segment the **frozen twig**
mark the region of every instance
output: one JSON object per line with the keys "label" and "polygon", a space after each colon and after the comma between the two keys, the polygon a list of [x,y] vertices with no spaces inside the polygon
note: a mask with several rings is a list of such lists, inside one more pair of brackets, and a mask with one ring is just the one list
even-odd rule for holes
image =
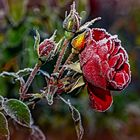
{"label": "frozen twig", "polygon": [[63,47],[60,53],[55,66],[53,73],[56,73],[58,71],[62,61],[64,55],[68,44],[68,40],[66,39],[65,38],[63,45]]}
{"label": "frozen twig", "polygon": [[30,74],[25,84],[21,90],[21,97],[24,97],[28,90],[28,89],[34,78],[41,66],[39,63],[37,63],[34,68],[32,72]]}

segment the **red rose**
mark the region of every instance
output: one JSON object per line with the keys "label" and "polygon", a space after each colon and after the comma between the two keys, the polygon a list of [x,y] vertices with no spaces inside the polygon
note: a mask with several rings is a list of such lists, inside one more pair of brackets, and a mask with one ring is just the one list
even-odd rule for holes
{"label": "red rose", "polygon": [[121,47],[121,42],[116,35],[114,36],[111,35],[104,30],[102,29],[91,29],[86,40],[85,47],[81,52],[79,55],[81,67],[82,69],[84,78],[86,82],[90,99],[92,108],[97,110],[100,111],[104,111],[108,109],[111,106],[112,102],[111,90],[123,90],[129,84],[131,77],[130,66],[128,62],[128,56],[126,52],[122,46]]}

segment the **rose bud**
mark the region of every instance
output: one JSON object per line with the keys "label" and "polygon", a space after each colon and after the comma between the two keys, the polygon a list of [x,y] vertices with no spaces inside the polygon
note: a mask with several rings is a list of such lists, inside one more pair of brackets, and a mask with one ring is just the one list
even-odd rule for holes
{"label": "rose bud", "polygon": [[63,27],[66,31],[75,33],[80,27],[81,21],[81,19],[79,15],[76,11],[75,7],[75,3],[74,1],[72,6],[71,4],[71,9],[69,15],[67,16],[66,14],[66,17],[63,23]]}
{"label": "rose bud", "polygon": [[86,31],[82,33],[81,33],[74,38],[72,39],[71,44],[74,49],[79,52],[80,51],[85,47],[86,37]]}
{"label": "rose bud", "polygon": [[48,39],[46,39],[38,45],[37,50],[38,56],[41,61],[44,62],[51,60],[53,58],[57,51],[57,45],[54,40],[56,32],[56,30],[53,35]]}
{"label": "rose bud", "polygon": [[123,47],[121,46],[121,42],[116,35],[114,36],[111,35],[104,30],[95,28],[96,29],[90,29],[88,37],[86,39],[85,46],[84,48],[79,55],[80,63],[83,74],[87,87],[92,108],[98,111],[104,111],[108,109],[111,106],[112,102],[112,97],[110,89],[111,90],[115,90],[120,91],[127,87],[130,82],[131,78],[131,74],[130,67],[127,54]]}

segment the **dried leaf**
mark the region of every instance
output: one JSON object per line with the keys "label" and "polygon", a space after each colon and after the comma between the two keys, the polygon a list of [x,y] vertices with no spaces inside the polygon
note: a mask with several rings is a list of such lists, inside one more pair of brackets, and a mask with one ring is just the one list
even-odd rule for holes
{"label": "dried leaf", "polygon": [[78,140],[81,140],[83,136],[84,132],[84,131],[81,120],[81,116],[78,110],[73,106],[72,106],[70,102],[69,101],[69,105],[72,115],[72,119],[74,120],[76,132],[77,134]]}
{"label": "dried leaf", "polygon": [[80,76],[71,89],[68,93],[69,93],[76,89],[77,88],[78,88],[84,85],[85,83],[82,76]]}
{"label": "dried leaf", "polygon": [[76,133],[77,133],[78,140],[82,140],[83,134],[84,134],[84,130],[82,125],[81,116],[79,112],[71,103],[69,99],[66,101],[62,96],[58,95],[57,95],[63,102],[69,106],[71,112],[72,118],[75,124]]}
{"label": "dried leaf", "polygon": [[65,67],[75,71],[79,73],[82,73],[80,66],[80,65],[79,61],[78,63],[68,64],[70,65],[65,65]]}

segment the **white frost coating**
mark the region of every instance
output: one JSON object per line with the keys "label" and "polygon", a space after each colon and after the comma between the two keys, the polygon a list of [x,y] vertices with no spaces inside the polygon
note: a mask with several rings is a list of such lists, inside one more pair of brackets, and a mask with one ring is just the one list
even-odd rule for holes
{"label": "white frost coating", "polygon": [[128,61],[129,63],[128,55],[126,51],[122,46],[121,48],[124,52],[125,53],[126,61]]}
{"label": "white frost coating", "polygon": [[107,73],[107,77],[109,82],[111,82],[113,77],[113,75],[112,75],[114,71],[114,68],[110,68]]}
{"label": "white frost coating", "polygon": [[109,41],[107,40],[109,39],[105,38],[99,41],[98,42],[98,43],[101,47],[102,45],[107,43]]}
{"label": "white frost coating", "polygon": [[87,35],[86,43],[90,43],[92,39],[94,42],[96,41],[93,39],[92,30],[89,28],[87,28],[86,31],[86,37]]}
{"label": "white frost coating", "polygon": [[[124,64],[125,60],[123,53],[119,53],[118,55],[121,56],[118,58],[121,59],[119,58],[122,57],[122,61],[120,63],[117,67],[118,70],[123,64]],[[118,60],[118,61],[119,61],[119,60]]]}
{"label": "white frost coating", "polygon": [[123,81],[125,82],[121,83],[121,85],[115,81],[114,80],[110,81],[110,84],[115,88],[113,89],[118,89],[122,90],[124,86],[125,86],[127,82],[125,78],[124,73],[120,73],[122,74]]}
{"label": "white frost coating", "polygon": [[112,36],[112,35],[108,33],[105,29],[101,28],[93,28],[93,30],[95,30],[105,32],[106,35],[111,36]]}
{"label": "white frost coating", "polygon": [[81,31],[87,28],[92,25],[95,21],[97,21],[101,19],[101,17],[98,17],[94,19],[88,22],[87,22],[79,28],[79,31]]}
{"label": "white frost coating", "polygon": [[111,35],[108,39],[108,40],[117,39],[118,42],[119,40],[118,39],[118,35]]}

